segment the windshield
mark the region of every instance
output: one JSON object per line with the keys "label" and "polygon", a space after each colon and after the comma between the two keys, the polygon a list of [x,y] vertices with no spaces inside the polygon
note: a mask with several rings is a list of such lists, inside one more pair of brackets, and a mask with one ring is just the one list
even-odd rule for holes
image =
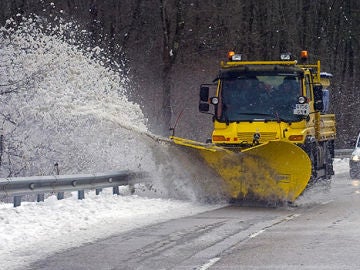
{"label": "windshield", "polygon": [[301,96],[301,85],[299,77],[287,74],[270,74],[272,75],[243,76],[239,76],[235,78],[222,78],[220,88],[220,101],[217,114],[218,120],[227,122],[240,121],[265,121],[263,120],[293,122],[303,120],[303,115],[294,114],[294,110],[299,96]]}

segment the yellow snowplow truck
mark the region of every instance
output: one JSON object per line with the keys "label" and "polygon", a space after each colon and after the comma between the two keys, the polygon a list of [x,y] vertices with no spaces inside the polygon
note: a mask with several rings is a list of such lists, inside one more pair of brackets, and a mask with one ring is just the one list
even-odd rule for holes
{"label": "yellow snowplow truck", "polygon": [[[242,61],[241,56],[230,51],[227,62],[221,62],[221,68],[218,75],[213,84],[203,84],[200,88],[200,96],[199,111],[205,113],[212,114],[214,127],[211,140],[205,143],[198,142],[173,136],[171,138],[175,144],[195,149],[209,166],[223,179],[229,196],[236,200],[257,200],[271,202],[283,201],[292,202],[303,192],[308,185],[320,179],[330,179],[333,174],[334,140],[336,136],[335,115],[326,113],[328,101],[326,94],[331,74],[320,71],[320,60],[313,64],[307,64],[307,51],[301,51],[301,61],[292,60],[288,54],[281,55],[281,60],[275,61]],[[212,104],[214,109],[209,109]]]}

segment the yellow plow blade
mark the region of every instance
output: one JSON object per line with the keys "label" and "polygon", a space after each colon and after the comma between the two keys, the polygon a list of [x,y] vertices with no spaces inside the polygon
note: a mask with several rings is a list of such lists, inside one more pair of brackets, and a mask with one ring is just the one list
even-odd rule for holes
{"label": "yellow plow blade", "polygon": [[170,137],[175,144],[197,149],[200,155],[210,167],[218,173],[226,184],[227,191],[229,196],[234,199],[243,199],[258,200],[270,202],[283,201],[288,201],[292,202],[303,192],[306,187],[311,175],[311,162],[307,154],[299,147],[291,143],[279,141],[273,141],[244,150],[241,152],[234,152],[221,147],[176,137]]}

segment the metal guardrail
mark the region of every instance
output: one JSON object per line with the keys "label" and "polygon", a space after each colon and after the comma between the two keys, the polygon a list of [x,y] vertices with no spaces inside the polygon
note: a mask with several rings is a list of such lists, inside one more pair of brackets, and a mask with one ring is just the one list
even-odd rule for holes
{"label": "metal guardrail", "polygon": [[69,175],[36,176],[28,177],[0,178],[0,197],[5,197],[14,196],[14,207],[20,206],[22,196],[34,194],[37,195],[37,202],[44,201],[44,193],[57,193],[57,197],[59,200],[64,198],[64,191],[78,191],[78,199],[85,199],[85,190],[95,189],[98,196],[103,188],[113,187],[113,194],[119,195],[119,186],[129,185],[131,186],[136,183],[141,183],[146,182],[146,174],[142,172],[133,172],[125,170],[126,171],[119,171],[104,173],[89,174]]}
{"label": "metal guardrail", "polygon": [[[132,172],[127,170],[119,171],[104,173],[91,174],[69,175],[36,176],[28,177],[0,178],[0,198],[13,196],[14,200],[14,207],[20,206],[21,202],[22,196],[36,194],[38,202],[44,201],[45,193],[57,193],[57,198],[60,200],[64,198],[64,192],[78,191],[78,199],[85,199],[85,190],[90,190],[95,189],[98,196],[103,188],[113,187],[113,194],[119,195],[119,186],[132,185],[136,183],[145,183],[147,175],[142,172]],[[354,149],[335,149],[335,158],[344,158],[349,157]]]}

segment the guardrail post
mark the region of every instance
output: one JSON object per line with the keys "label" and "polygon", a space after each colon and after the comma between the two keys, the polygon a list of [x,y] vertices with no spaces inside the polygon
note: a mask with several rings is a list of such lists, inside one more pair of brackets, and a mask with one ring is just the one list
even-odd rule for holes
{"label": "guardrail post", "polygon": [[96,195],[98,195],[102,192],[102,188],[97,188],[96,191]]}
{"label": "guardrail post", "polygon": [[81,200],[85,198],[84,190],[79,190],[78,193],[78,199]]}
{"label": "guardrail post", "polygon": [[14,196],[14,207],[17,207],[21,205],[21,196]]}
{"label": "guardrail post", "polygon": [[131,194],[133,195],[135,192],[135,186],[133,184],[129,184],[129,189]]}
{"label": "guardrail post", "polygon": [[57,195],[57,199],[60,200],[64,199],[64,192],[58,192]]}
{"label": "guardrail post", "polygon": [[119,186],[115,186],[114,188],[113,186],[113,195],[116,195],[114,194],[119,195],[120,195],[119,188]]}
{"label": "guardrail post", "polygon": [[43,202],[44,200],[44,194],[38,194],[37,197],[37,202]]}

